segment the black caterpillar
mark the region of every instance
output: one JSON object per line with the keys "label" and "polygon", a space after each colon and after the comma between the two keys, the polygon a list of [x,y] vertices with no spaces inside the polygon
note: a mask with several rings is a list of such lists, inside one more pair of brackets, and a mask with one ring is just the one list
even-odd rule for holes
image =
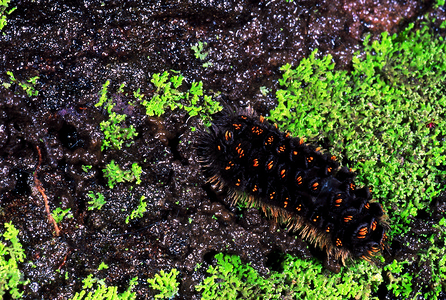
{"label": "black caterpillar", "polygon": [[257,116],[251,108],[237,109],[226,107],[223,111],[215,115],[213,123],[209,130],[200,130],[196,147],[198,159],[209,182],[217,189],[227,187],[234,202],[243,199],[262,208],[265,213],[269,213],[277,220],[288,223],[289,229],[298,230],[303,238],[326,251],[328,256],[341,261],[344,265],[347,258],[359,258],[370,260],[386,247],[387,232],[388,226],[384,220],[384,214],[381,204],[371,201],[371,192],[367,187],[356,189],[353,172],[344,167],[340,168],[335,156],[323,152],[318,148],[305,144],[301,138],[292,138],[290,134],[279,131],[276,125],[271,125],[261,116]]}

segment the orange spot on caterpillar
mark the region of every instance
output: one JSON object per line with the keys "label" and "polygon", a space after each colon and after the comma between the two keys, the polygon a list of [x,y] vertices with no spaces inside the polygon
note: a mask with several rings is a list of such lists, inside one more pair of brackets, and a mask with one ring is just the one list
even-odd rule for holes
{"label": "orange spot on caterpillar", "polygon": [[271,192],[269,195],[270,200],[273,200],[275,197],[276,192]]}
{"label": "orange spot on caterpillar", "polygon": [[330,232],[330,227],[328,225],[325,231],[328,233]]}
{"label": "orange spot on caterpillar", "polygon": [[259,117],[260,122],[263,123],[265,119],[262,115]]}
{"label": "orange spot on caterpillar", "polygon": [[350,183],[350,185],[349,185],[351,190],[355,190],[355,186],[356,187],[354,183]]}
{"label": "orange spot on caterpillar", "polygon": [[332,171],[332,167],[327,167],[327,173],[331,173]]}
{"label": "orange spot on caterpillar", "polygon": [[242,179],[238,178],[236,183],[235,184],[236,186],[240,186],[241,184],[241,180]]}
{"label": "orange spot on caterpillar", "polygon": [[243,115],[241,115],[240,118],[244,120],[247,120],[249,118],[247,116]]}
{"label": "orange spot on caterpillar", "polygon": [[312,162],[314,158],[312,156],[308,156],[310,157],[307,157],[307,161],[308,163]]}
{"label": "orange spot on caterpillar", "polygon": [[284,201],[284,208],[287,208],[288,202],[289,201]]}
{"label": "orange spot on caterpillar", "polygon": [[279,145],[277,152],[280,153],[284,152],[286,150],[286,146],[285,145],[281,145],[280,147]]}
{"label": "orange spot on caterpillar", "polygon": [[375,231],[377,226],[377,221],[376,220],[372,222],[371,225],[371,231]]}
{"label": "orange spot on caterpillar", "polygon": [[258,159],[254,159],[253,162],[253,166],[255,167],[259,166],[259,162]]}
{"label": "orange spot on caterpillar", "polygon": [[319,184],[320,183],[316,182],[312,184],[312,188],[314,192],[315,191],[318,189]]}
{"label": "orange spot on caterpillar", "polygon": [[337,238],[335,243],[337,247],[342,247],[342,242],[340,238]]}
{"label": "orange spot on caterpillar", "polygon": [[296,179],[296,180],[298,184],[298,185],[302,184],[302,176],[298,176]]}
{"label": "orange spot on caterpillar", "polygon": [[348,216],[347,216],[343,218],[344,222],[346,222],[346,223],[352,220],[353,218],[354,217],[350,215]]}
{"label": "orange spot on caterpillar", "polygon": [[300,205],[299,203],[296,207],[297,212],[298,211],[301,211],[302,207],[301,203]]}
{"label": "orange spot on caterpillar", "polygon": [[368,209],[370,208],[370,203],[368,202],[366,202],[364,206],[367,210]]}
{"label": "orange spot on caterpillar", "polygon": [[271,170],[274,166],[274,162],[271,160],[267,165],[268,170]]}
{"label": "orange spot on caterpillar", "polygon": [[257,192],[258,190],[257,185],[254,185],[253,189],[252,190],[253,192]]}
{"label": "orange spot on caterpillar", "polygon": [[273,140],[274,142],[274,137],[273,136],[269,136],[265,142],[265,145],[269,145],[272,144]]}
{"label": "orange spot on caterpillar", "polygon": [[240,130],[242,125],[240,123],[236,124],[238,123],[234,123],[233,125],[232,123],[233,127],[237,130]]}
{"label": "orange spot on caterpillar", "polygon": [[293,154],[295,156],[299,155],[298,154],[298,151],[295,151],[294,149]]}
{"label": "orange spot on caterpillar", "polygon": [[316,216],[313,220],[314,223],[316,223],[319,217],[320,216]]}
{"label": "orange spot on caterpillar", "polygon": [[226,165],[225,170],[230,170],[231,168],[232,166],[233,168],[234,164],[232,161],[229,161],[227,167]]}
{"label": "orange spot on caterpillar", "polygon": [[254,134],[259,135],[261,135],[263,133],[263,129],[262,129],[258,126],[252,126],[251,130]]}
{"label": "orange spot on caterpillar", "polygon": [[287,131],[286,134],[285,138],[286,137],[287,138],[291,137],[291,133]]}
{"label": "orange spot on caterpillar", "polygon": [[336,159],[336,155],[335,157],[334,155],[329,158],[333,161],[337,160]]}
{"label": "orange spot on caterpillar", "polygon": [[244,155],[244,151],[242,147],[241,148],[241,144],[240,142],[236,148],[235,148],[238,154],[239,154],[239,158],[242,158]]}
{"label": "orange spot on caterpillar", "polygon": [[368,228],[366,227],[362,227],[358,232],[357,238],[364,239],[368,232]]}
{"label": "orange spot on caterpillar", "polygon": [[302,138],[300,139],[299,140],[299,145],[302,145],[304,143],[304,139]]}
{"label": "orange spot on caterpillar", "polygon": [[275,122],[273,125],[277,130],[278,126]]}
{"label": "orange spot on caterpillar", "polygon": [[219,144],[217,147],[218,151],[221,151],[221,146]]}
{"label": "orange spot on caterpillar", "polygon": [[321,149],[321,147],[318,147],[314,150],[317,152],[319,152]]}
{"label": "orange spot on caterpillar", "polygon": [[339,207],[343,200],[343,199],[339,196],[341,195],[339,193],[337,197],[339,197],[341,198],[339,198],[335,199],[335,204],[336,202],[335,206],[338,207]]}
{"label": "orange spot on caterpillar", "polygon": [[225,132],[225,137],[226,141],[228,141],[232,139],[232,132],[228,131]]}
{"label": "orange spot on caterpillar", "polygon": [[285,178],[286,174],[286,170],[284,169],[283,168],[280,172],[280,173],[282,179]]}

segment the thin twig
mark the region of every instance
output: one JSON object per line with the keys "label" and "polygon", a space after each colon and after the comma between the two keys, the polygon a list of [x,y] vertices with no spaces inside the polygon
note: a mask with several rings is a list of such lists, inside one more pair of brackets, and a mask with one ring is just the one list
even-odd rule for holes
{"label": "thin twig", "polygon": [[44,200],[45,209],[50,223],[53,223],[55,230],[55,236],[59,236],[60,231],[58,226],[56,222],[52,216],[50,210],[47,197],[45,193],[45,189],[42,186],[40,181],[37,177],[37,172],[40,167],[42,159],[40,148],[36,146],[38,154],[38,159],[39,157],[38,163],[33,175],[34,179],[34,184],[37,189],[41,194]]}
{"label": "thin twig", "polygon": [[65,255],[63,260],[61,264],[59,265],[58,270],[62,270],[60,269],[65,265],[68,255],[72,254],[71,253],[71,248],[66,255]]}

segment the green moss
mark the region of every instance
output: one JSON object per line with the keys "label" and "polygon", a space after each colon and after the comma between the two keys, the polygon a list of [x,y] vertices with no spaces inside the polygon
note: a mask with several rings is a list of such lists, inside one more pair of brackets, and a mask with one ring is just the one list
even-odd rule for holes
{"label": "green moss", "polygon": [[155,299],[173,299],[174,296],[178,295],[178,291],[179,283],[176,278],[179,273],[177,269],[173,268],[169,273],[164,272],[162,269],[159,274],[155,274],[155,277],[151,279],[147,279],[147,281],[153,289],[160,291],[155,297]]}
{"label": "green moss", "polygon": [[59,207],[57,207],[51,214],[56,223],[60,223],[64,218],[66,215],[68,219],[69,218],[73,218],[73,216],[71,212],[70,213],[71,208],[67,208],[66,211]]}
{"label": "green moss", "polygon": [[[204,51],[204,47],[208,46],[207,45],[207,43],[205,42],[198,41],[195,45],[191,46],[192,51],[194,52],[194,56],[198,59],[202,61],[204,61],[208,55],[210,53]],[[211,66],[214,64],[211,62],[207,61],[202,64],[203,67],[206,68]]]}
{"label": "green moss", "polygon": [[[101,151],[108,148],[113,148],[119,150],[122,148],[123,144],[127,141],[127,146],[129,146],[132,139],[138,135],[138,134],[132,124],[128,127],[122,127],[121,123],[125,122],[127,116],[124,114],[119,114],[111,110],[115,107],[112,99],[107,97],[108,87],[111,81],[107,80],[103,85],[100,93],[100,97],[99,102],[95,104],[95,107],[104,107],[108,115],[108,119],[105,120],[100,123],[100,128],[104,135],[104,138],[102,142]],[[118,91],[122,92],[123,85],[121,85]]]}
{"label": "green moss", "polygon": [[100,210],[102,207],[102,206],[106,204],[106,202],[103,194],[98,192],[97,191],[96,196],[91,190],[88,194],[88,196],[93,200],[88,201],[89,206],[88,209],[88,210],[92,210],[96,209]]}
{"label": "green moss", "polygon": [[[367,184],[373,188],[373,195],[384,205],[390,218],[391,236],[405,235],[410,229],[411,220],[421,211],[429,212],[432,199],[445,189],[446,173],[446,143],[442,142],[446,135],[446,97],[444,93],[446,69],[446,44],[442,37],[433,35],[428,26],[414,32],[411,25],[401,33],[392,35],[383,32],[380,40],[371,42],[369,36],[364,40],[364,52],[353,57],[353,72],[335,71],[331,55],[316,59],[316,51],[294,68],[287,64],[281,68],[284,73],[280,83],[282,88],[277,91],[278,106],[271,113],[270,119],[279,123],[281,127],[299,136],[306,136],[312,143],[317,143],[324,138],[328,138],[331,153],[350,162],[348,166],[358,171],[359,184]],[[439,247],[444,241],[436,238],[429,249],[423,251],[434,275],[430,291],[424,296],[435,300],[444,282],[444,250]],[[396,294],[416,296],[420,291],[411,286],[411,277],[404,275],[397,277],[393,277],[401,286],[391,285],[390,289]],[[443,231],[446,226],[440,225]]]}
{"label": "green moss", "polygon": [[436,233],[431,235],[428,240],[430,244],[427,248],[422,250],[420,254],[420,263],[426,264],[431,270],[433,279],[430,283],[431,290],[428,294],[431,298],[436,299],[440,292],[446,289],[446,247],[445,249],[446,241],[446,218],[442,218],[439,223],[434,225],[434,227],[437,231]]}
{"label": "green moss", "polygon": [[178,71],[171,71],[171,72],[179,75],[171,75],[167,70],[166,72],[153,74],[151,81],[156,88],[154,93],[150,100],[145,99],[139,92],[135,93],[135,98],[139,100],[146,109],[146,114],[150,116],[160,116],[165,113],[165,109],[169,108],[172,110],[179,109],[183,109],[187,111],[190,116],[199,116],[208,126],[210,123],[210,116],[215,113],[221,110],[222,108],[219,102],[213,100],[211,96],[205,93],[202,82],[192,82],[191,87],[185,92],[180,90],[185,88],[183,86],[184,77]]}
{"label": "green moss", "polygon": [[81,167],[84,172],[88,173],[89,171],[90,169],[91,171],[92,165],[82,165]]}
{"label": "green moss", "polygon": [[20,292],[20,288],[19,286],[27,284],[29,282],[24,280],[21,272],[18,267],[19,263],[24,261],[26,257],[18,238],[19,231],[14,226],[11,222],[3,224],[6,230],[2,234],[4,241],[0,240],[0,299],[3,299],[4,294],[9,295],[14,299],[22,298],[23,292]]}
{"label": "green moss", "polygon": [[15,78],[15,77],[13,73],[14,72],[8,71],[6,72],[9,77],[9,83],[7,82],[2,82],[2,85],[7,89],[8,89],[15,84],[19,86],[26,92],[29,97],[38,96],[38,91],[34,88],[37,84],[37,80],[39,79],[39,76],[37,76],[30,78],[24,82],[19,80]]}
{"label": "green moss", "polygon": [[127,225],[130,221],[130,220],[138,218],[142,218],[144,213],[147,209],[147,203],[144,201],[146,197],[143,194],[140,199],[140,202],[137,208],[131,212],[131,214],[126,218],[125,222]]}
{"label": "green moss", "polygon": [[6,26],[7,22],[7,15],[10,15],[15,9],[16,11],[16,7],[13,8],[8,10],[8,5],[9,7],[10,0],[0,0],[0,31]]}
{"label": "green moss", "polygon": [[111,189],[115,186],[116,183],[129,182],[136,181],[136,185],[141,183],[140,175],[141,177],[142,169],[137,163],[133,163],[130,170],[122,170],[119,165],[118,166],[113,159],[109,164],[107,164],[105,169],[103,169],[105,179],[108,178],[108,184]]}
{"label": "green moss", "polygon": [[99,271],[104,270],[109,268],[109,266],[103,262],[102,261],[100,265],[99,265],[97,270]]}
{"label": "green moss", "polygon": [[208,52],[204,52],[204,46],[207,46],[207,44],[206,42],[204,43],[200,41],[198,41],[195,45],[190,48],[193,50],[193,51],[196,58],[202,60],[206,59]]}
{"label": "green moss", "polygon": [[384,32],[381,40],[370,43],[368,37],[365,42],[365,55],[353,57],[353,72],[333,71],[334,64],[330,55],[320,59],[315,58],[316,50],[295,69],[288,65],[282,67],[284,74],[279,83],[285,88],[277,91],[278,105],[271,113],[271,119],[279,122],[281,126],[301,136],[307,136],[312,141],[317,141],[323,137],[329,137],[334,154],[354,162],[350,166],[361,171],[359,177],[362,182],[372,186],[376,197],[387,200],[387,205],[393,224],[393,234],[407,233],[410,216],[414,216],[421,209],[427,209],[432,198],[445,188],[439,185],[445,178],[446,172],[439,167],[446,163],[446,145],[440,141],[446,133],[446,97],[442,92],[446,67],[446,45],[441,37],[434,39],[425,26],[422,30],[413,32],[406,30],[399,35],[390,36]]}
{"label": "green moss", "polygon": [[402,295],[406,299],[411,299],[409,298],[413,292],[411,280],[412,282],[412,275],[407,272],[403,272],[404,265],[410,264],[407,261],[399,262],[398,263],[395,259],[392,263],[384,267],[384,270],[388,271],[389,282],[387,285],[388,290],[392,291],[395,296]]}
{"label": "green moss", "polygon": [[137,284],[137,277],[131,279],[128,287],[123,293],[119,294],[117,286],[107,286],[104,281],[96,278],[91,274],[83,280],[84,285],[82,291],[76,293],[71,300],[132,300],[136,299],[136,292],[130,292]]}
{"label": "green moss", "polygon": [[166,108],[168,107],[172,110],[181,107],[181,100],[184,99],[184,93],[177,89],[183,84],[184,77],[180,74],[171,76],[169,72],[165,71],[163,74],[159,73],[155,73],[152,75],[151,82],[156,89],[153,95],[150,100],[135,96],[138,100],[142,100],[141,104],[146,108],[146,114],[149,116],[160,116],[164,113]]}
{"label": "green moss", "polygon": [[348,269],[344,268],[340,274],[328,274],[319,262],[312,260],[302,260],[287,254],[282,265],[283,271],[279,272],[273,271],[268,278],[262,277],[251,266],[241,263],[240,257],[232,255],[225,255],[221,253],[216,255],[217,265],[209,267],[207,271],[210,275],[200,285],[196,286],[197,290],[202,292],[202,299],[311,299],[370,299],[371,291],[376,291],[378,286],[382,281],[379,268],[364,261]]}

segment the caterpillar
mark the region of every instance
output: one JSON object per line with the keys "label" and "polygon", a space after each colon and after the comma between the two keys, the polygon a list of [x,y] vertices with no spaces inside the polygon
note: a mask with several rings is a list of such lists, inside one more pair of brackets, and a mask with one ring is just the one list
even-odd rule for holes
{"label": "caterpillar", "polygon": [[382,206],[377,202],[372,200],[370,188],[356,188],[354,181],[355,174],[346,167],[341,167],[334,156],[306,143],[300,137],[292,137],[290,133],[280,131],[276,124],[272,125],[263,116],[259,116],[249,107],[244,109],[227,106],[221,112],[216,114],[210,128],[201,128],[198,132],[196,145],[197,159],[208,182],[215,189],[227,188],[230,199],[235,203],[243,199],[258,207],[278,221],[286,223],[289,229],[299,233],[301,237],[320,249],[325,250],[328,257],[336,259],[344,265],[347,258],[361,258],[369,261],[385,249],[388,227]]}

